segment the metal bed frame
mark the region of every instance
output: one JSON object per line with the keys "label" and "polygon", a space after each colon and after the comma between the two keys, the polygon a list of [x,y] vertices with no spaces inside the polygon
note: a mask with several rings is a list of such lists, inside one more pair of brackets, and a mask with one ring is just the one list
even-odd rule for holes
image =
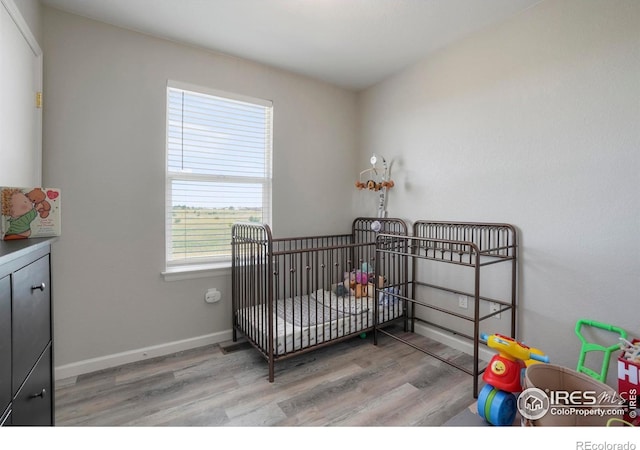
{"label": "metal bed frame", "polygon": [[[516,315],[517,235],[515,227],[509,224],[460,222],[418,221],[414,223],[412,236],[404,236],[381,234],[377,237],[377,269],[384,271],[390,265],[396,264],[394,260],[403,256],[410,262],[411,278],[408,282],[410,289],[406,296],[399,297],[411,306],[404,320],[410,320],[410,330],[415,332],[415,322],[419,321],[473,341],[473,366],[471,370],[430,350],[407,341],[376,324],[373,343],[377,345],[377,333],[380,332],[415,348],[473,376],[473,390],[474,398],[478,397],[478,377],[485,369],[479,367],[480,323],[495,315],[510,311],[510,327],[511,337],[515,338],[516,328]],[[436,284],[423,279],[418,269],[423,261],[434,261],[470,268],[473,272],[473,292],[466,292],[446,285]],[[417,298],[416,292],[420,286],[457,295],[465,295],[473,300],[473,311],[471,317],[435,304],[427,298]],[[505,286],[509,291],[508,298],[497,299],[481,295],[481,280],[482,268],[499,263],[507,265]],[[473,326],[473,335],[468,335],[444,325],[431,322],[416,316],[416,307],[423,307],[458,319]],[[480,302],[492,302],[499,305],[498,310],[485,314],[481,314]]]}
{"label": "metal bed frame", "polygon": [[[376,238],[381,231],[390,236],[407,235],[408,228],[403,220],[390,218],[358,218],[353,221],[351,233],[325,236],[274,238],[269,225],[254,223],[237,223],[232,226],[232,293],[233,341],[237,341],[239,332],[253,345],[268,362],[270,383],[275,379],[275,362],[341,341],[372,330],[378,320],[345,318],[339,325],[340,329],[327,328],[325,318],[328,312],[330,322],[334,323],[338,313],[329,308],[325,310],[324,300],[312,303],[309,299],[318,289],[326,289],[344,281],[344,273],[350,273],[366,263],[373,268],[376,264]],[[384,275],[387,286],[396,286],[406,295],[408,272],[406,266]],[[288,339],[279,334],[283,329],[294,328],[283,316],[311,326]],[[367,299],[361,296],[357,299],[350,292],[346,301],[353,302],[362,310]],[[406,316],[406,302],[397,302],[393,316]],[[287,303],[286,298],[306,303],[308,310],[293,301]],[[318,309],[322,310],[322,322],[314,322],[318,316]],[[377,297],[373,297],[373,303],[377,305]]]}

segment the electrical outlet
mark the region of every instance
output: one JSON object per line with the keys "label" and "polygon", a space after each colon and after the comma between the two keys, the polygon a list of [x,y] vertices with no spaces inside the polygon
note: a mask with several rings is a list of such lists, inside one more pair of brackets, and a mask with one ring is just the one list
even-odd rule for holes
{"label": "electrical outlet", "polygon": [[208,303],[216,303],[220,301],[222,297],[222,295],[220,291],[219,291],[215,288],[210,288],[205,294],[205,302]]}
{"label": "electrical outlet", "polygon": [[[490,302],[489,307],[490,314],[500,310],[500,304],[492,302]],[[500,319],[501,315],[501,313],[499,313],[491,317],[496,319]]]}
{"label": "electrical outlet", "polygon": [[463,309],[467,309],[468,307],[468,297],[464,295],[459,295],[458,297],[458,301],[459,307]]}

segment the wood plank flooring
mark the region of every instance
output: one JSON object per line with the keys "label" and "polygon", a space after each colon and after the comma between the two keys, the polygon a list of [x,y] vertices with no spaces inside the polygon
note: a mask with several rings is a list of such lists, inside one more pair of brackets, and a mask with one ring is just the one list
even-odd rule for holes
{"label": "wood plank flooring", "polygon": [[[474,402],[471,376],[387,336],[379,335],[377,347],[369,334],[366,338],[356,338],[276,363],[275,382],[268,383],[266,361],[248,344],[222,343],[123,366],[56,382],[56,426],[364,426],[439,426]],[[405,333],[398,329],[393,332],[419,345],[426,345],[440,354],[470,368],[472,357],[417,334]]]}

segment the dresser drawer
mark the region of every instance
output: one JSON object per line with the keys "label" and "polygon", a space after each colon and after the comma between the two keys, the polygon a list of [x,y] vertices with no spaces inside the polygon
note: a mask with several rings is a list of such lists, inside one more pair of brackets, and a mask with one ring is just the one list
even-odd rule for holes
{"label": "dresser drawer", "polygon": [[47,350],[43,354],[26,381],[14,399],[12,407],[12,425],[25,425],[48,426],[53,423],[52,417],[53,395],[51,379],[51,348],[47,346]]}
{"label": "dresser drawer", "polygon": [[10,277],[8,276],[0,279],[0,414],[2,414],[10,402],[12,394],[11,385],[12,372],[11,343],[11,286]]}
{"label": "dresser drawer", "polygon": [[29,372],[51,339],[50,273],[49,266],[49,259],[47,255],[16,271],[12,276],[12,307],[13,319],[12,326],[13,348],[12,356],[13,366],[13,372],[12,376],[14,393],[18,390]]}

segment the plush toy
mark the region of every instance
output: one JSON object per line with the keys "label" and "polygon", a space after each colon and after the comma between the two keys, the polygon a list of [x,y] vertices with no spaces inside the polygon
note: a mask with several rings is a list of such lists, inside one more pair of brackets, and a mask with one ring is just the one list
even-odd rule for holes
{"label": "plush toy", "polygon": [[387,180],[389,181],[383,181],[381,184],[383,188],[385,188],[389,189],[393,187],[394,187],[394,182],[391,180]]}
{"label": "plush toy", "polygon": [[384,188],[389,189],[394,186],[394,181],[390,180],[379,182],[375,181],[371,179],[365,183],[359,180],[355,182],[355,187],[360,190],[367,188],[366,189],[374,191],[378,191]]}
{"label": "plush toy", "polygon": [[26,194],[27,198],[33,203],[36,210],[39,214],[42,219],[48,217],[51,209],[51,205],[46,199],[46,194],[39,188],[35,188]]}
{"label": "plush toy", "polygon": [[355,275],[357,284],[367,284],[368,278],[368,274],[365,272],[358,270]]}
{"label": "plush toy", "polygon": [[378,301],[380,305],[387,306],[392,304],[398,301],[399,288],[395,287],[390,287],[383,289],[379,292],[379,296]]}
{"label": "plush toy", "polygon": [[344,284],[345,286],[349,286],[350,289],[354,289],[356,284],[357,284],[356,277],[356,273],[354,272],[345,272],[344,275]]}
{"label": "plush toy", "polygon": [[349,295],[350,294],[350,290],[342,283],[338,283],[334,289],[334,293],[339,297],[344,297]]}

